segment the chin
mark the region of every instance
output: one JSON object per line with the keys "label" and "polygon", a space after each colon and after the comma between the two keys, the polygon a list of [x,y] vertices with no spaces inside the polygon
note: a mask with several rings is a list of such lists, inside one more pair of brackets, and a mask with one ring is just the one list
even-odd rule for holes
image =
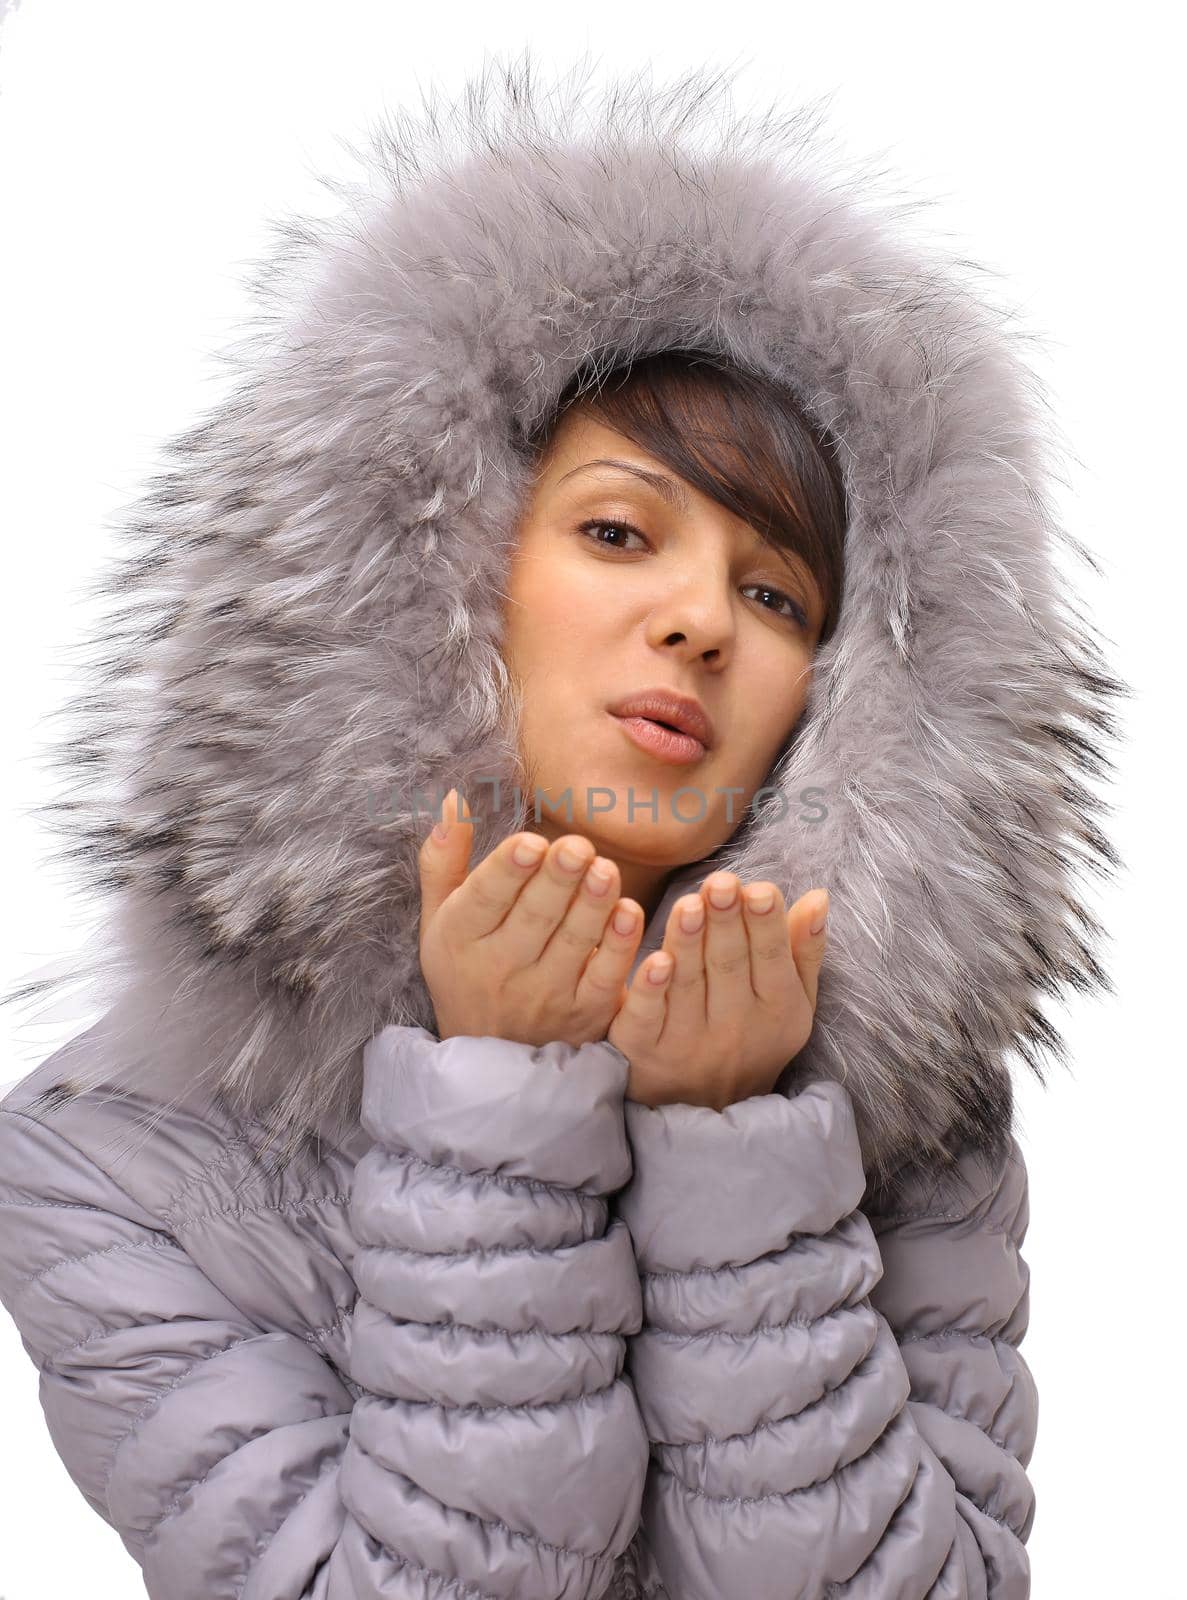
{"label": "chin", "polygon": [[685,826],[672,818],[660,796],[661,815],[658,823],[646,815],[636,815],[634,821],[628,821],[624,801],[621,812],[603,814],[594,819],[597,837],[603,852],[615,858],[664,869],[668,869],[699,859],[711,849],[700,830],[692,825]]}

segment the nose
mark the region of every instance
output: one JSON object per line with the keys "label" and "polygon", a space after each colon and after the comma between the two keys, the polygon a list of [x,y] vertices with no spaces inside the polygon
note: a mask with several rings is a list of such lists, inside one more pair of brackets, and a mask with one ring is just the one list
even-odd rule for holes
{"label": "nose", "polygon": [[676,574],[669,568],[662,580],[662,588],[651,610],[647,627],[648,641],[655,647],[675,651],[691,660],[700,656],[722,666],[732,651],[736,628],[736,620],[730,577],[724,565],[710,560],[701,560],[695,563],[690,562]]}

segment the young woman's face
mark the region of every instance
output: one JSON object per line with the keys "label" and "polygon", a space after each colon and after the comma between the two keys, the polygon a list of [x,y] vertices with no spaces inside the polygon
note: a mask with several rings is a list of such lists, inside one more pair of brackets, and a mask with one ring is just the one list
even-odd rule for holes
{"label": "young woman's face", "polygon": [[[519,740],[530,826],[551,838],[579,832],[619,864],[628,895],[655,874],[704,857],[733,834],[804,707],[824,609],[819,589],[801,560],[764,546],[752,528],[618,433],[574,408],[553,435],[521,523],[507,594],[503,657],[524,698]],[[699,701],[713,729],[712,743],[687,759],[671,761],[640,745],[609,708],[632,693],[663,688]],[[537,789],[542,799],[538,824],[532,808]],[[566,791],[572,794],[571,821],[563,803]],[[647,483],[639,472],[655,474],[661,483]]]}

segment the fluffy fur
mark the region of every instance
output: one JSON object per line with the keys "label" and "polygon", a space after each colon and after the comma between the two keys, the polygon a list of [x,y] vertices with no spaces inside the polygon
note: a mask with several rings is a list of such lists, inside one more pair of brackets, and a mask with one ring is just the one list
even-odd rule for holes
{"label": "fluffy fur", "polygon": [[[1111,986],[1081,884],[1118,866],[1087,779],[1107,775],[1112,699],[1125,693],[1055,567],[1056,546],[1092,558],[1055,520],[1047,489],[1058,454],[1053,426],[1008,312],[992,305],[978,267],[906,241],[912,202],[880,194],[876,172],[846,166],[824,134],[819,106],[737,114],[726,75],[699,70],[657,87],[645,71],[591,98],[588,63],[545,88],[528,56],[485,68],[450,105],[438,96],[371,129],[361,184],[323,180],[344,203],[334,220],[289,220],[251,282],[255,315],[227,359],[234,381],[204,422],[168,444],[166,464],[126,517],[126,548],[100,584],[113,603],[86,651],[87,679],[57,754],[70,786],[47,815],[106,914],[99,940],[75,972],[105,1016],[54,1059],[69,1087],[136,1088],[161,1105],[215,1090],[264,1117],[286,1159],[313,1128],[332,1138],[358,1120],[362,1043],[387,1021],[432,1023],[418,960],[418,855],[429,803],[456,781],[481,808],[477,859],[526,818],[484,802],[477,778],[515,770],[497,715],[505,687],[498,651],[501,597],[515,520],[529,481],[519,442],[557,398],[577,362],[697,344],[792,384],[808,411],[840,439],[851,516],[841,626],[818,656],[807,713],[770,780],[786,799],[752,815],[714,862],[780,884],[789,902],[815,884],[831,889],[830,939],[813,1036],[779,1087],[829,1075],[849,1086],[872,1179],[915,1161],[942,1163],[967,1141],[996,1151],[1012,1123],[1011,1062],[1065,1051],[1041,999]],[[822,790],[827,817],[798,798]]]}

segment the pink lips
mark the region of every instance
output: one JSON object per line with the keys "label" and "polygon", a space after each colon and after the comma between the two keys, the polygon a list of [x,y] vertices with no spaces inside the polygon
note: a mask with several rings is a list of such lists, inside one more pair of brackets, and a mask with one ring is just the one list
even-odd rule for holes
{"label": "pink lips", "polygon": [[706,752],[706,747],[699,739],[676,731],[648,718],[640,716],[620,716],[610,713],[631,740],[641,749],[663,762],[674,764],[687,764],[700,759]]}
{"label": "pink lips", "polygon": [[661,762],[684,765],[699,761],[714,744],[715,735],[709,715],[698,699],[665,685],[657,685],[632,691],[607,707],[608,714],[614,717],[625,733],[637,747]]}

